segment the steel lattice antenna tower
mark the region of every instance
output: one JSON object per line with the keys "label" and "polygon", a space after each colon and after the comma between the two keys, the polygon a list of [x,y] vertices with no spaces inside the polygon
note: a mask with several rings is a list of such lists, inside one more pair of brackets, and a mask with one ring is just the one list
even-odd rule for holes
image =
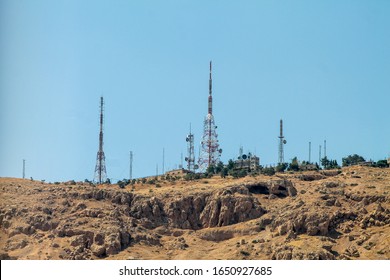
{"label": "steel lattice antenna tower", "polygon": [[99,144],[99,149],[97,153],[97,158],[94,177],[94,182],[101,184],[107,180],[106,168],[105,163],[105,155],[103,149],[103,107],[104,103],[103,101],[103,97],[101,97],[100,108],[100,123]]}
{"label": "steel lattice antenna tower", "polygon": [[214,117],[212,113],[212,63],[210,60],[210,71],[209,86],[208,109],[208,113],[204,121],[204,128],[203,135],[201,143],[201,153],[199,159],[199,166],[200,170],[204,172],[211,165],[216,165],[220,160],[220,156],[223,150],[219,148],[218,136],[216,132],[217,127],[214,121]]}
{"label": "steel lattice antenna tower", "polygon": [[190,125],[190,132],[187,136],[186,138],[187,146],[187,157],[185,157],[185,161],[187,162],[187,167],[188,171],[194,172],[195,170],[195,163],[194,144],[194,136],[191,131],[191,123]]}
{"label": "steel lattice antenna tower", "polygon": [[283,121],[281,118],[280,123],[280,136],[277,137],[281,140],[279,140],[279,155],[278,164],[283,164],[284,162],[284,145],[288,142],[284,139],[283,132]]}

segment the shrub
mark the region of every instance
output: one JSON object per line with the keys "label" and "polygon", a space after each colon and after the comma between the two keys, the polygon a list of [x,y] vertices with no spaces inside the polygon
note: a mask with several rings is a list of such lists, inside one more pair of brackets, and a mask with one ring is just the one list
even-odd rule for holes
{"label": "shrub", "polygon": [[269,176],[273,176],[275,173],[275,169],[272,167],[264,167],[262,170],[262,174]]}
{"label": "shrub", "polygon": [[361,162],[365,162],[365,160],[362,156],[355,154],[354,155],[350,155],[346,157],[342,158],[342,164],[343,168],[345,166],[355,165]]}
{"label": "shrub", "polygon": [[287,163],[280,163],[276,166],[275,171],[278,172],[283,172],[287,169],[288,165]]}

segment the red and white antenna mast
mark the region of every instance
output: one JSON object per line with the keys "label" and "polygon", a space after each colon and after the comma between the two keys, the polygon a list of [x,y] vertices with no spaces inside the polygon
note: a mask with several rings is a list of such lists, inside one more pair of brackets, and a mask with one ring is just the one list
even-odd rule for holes
{"label": "red and white antenna mast", "polygon": [[210,60],[209,90],[208,105],[208,113],[204,121],[204,128],[203,135],[201,143],[201,152],[198,163],[199,163],[199,167],[202,172],[205,172],[209,166],[213,165],[217,165],[220,160],[220,156],[222,151],[219,146],[218,135],[216,132],[217,127],[215,124],[214,118],[212,110],[212,63]]}

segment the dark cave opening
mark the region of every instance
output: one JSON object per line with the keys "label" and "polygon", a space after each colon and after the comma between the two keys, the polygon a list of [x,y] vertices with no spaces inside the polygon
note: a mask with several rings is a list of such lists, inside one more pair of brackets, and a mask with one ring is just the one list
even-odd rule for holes
{"label": "dark cave opening", "polygon": [[248,187],[249,192],[255,194],[264,194],[268,195],[269,194],[269,190],[267,186],[266,185],[258,184],[254,184],[256,185],[252,185]]}

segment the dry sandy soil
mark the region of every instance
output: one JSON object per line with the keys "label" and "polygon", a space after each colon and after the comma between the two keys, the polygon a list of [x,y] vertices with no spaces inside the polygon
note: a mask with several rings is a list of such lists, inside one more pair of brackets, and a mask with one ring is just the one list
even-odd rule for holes
{"label": "dry sandy soil", "polygon": [[138,184],[121,189],[116,185],[95,186],[80,182],[53,184],[13,178],[0,178],[0,259],[390,259],[390,169],[383,169],[355,166],[332,172],[319,172],[283,173],[272,176],[261,176],[238,179],[216,177],[194,181],[158,181],[159,186],[148,184]]}

